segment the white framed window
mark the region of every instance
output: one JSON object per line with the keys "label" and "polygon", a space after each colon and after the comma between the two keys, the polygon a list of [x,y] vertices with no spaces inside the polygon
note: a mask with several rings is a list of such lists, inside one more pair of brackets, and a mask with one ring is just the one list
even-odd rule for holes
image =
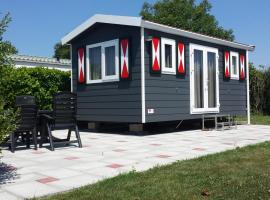
{"label": "white framed window", "polygon": [[219,99],[219,71],[218,62],[219,64],[218,57],[218,49],[199,45],[194,44],[190,44],[190,98],[191,114],[217,113],[219,113],[220,108]]}
{"label": "white framed window", "polygon": [[88,84],[93,83],[97,83],[113,81],[119,81],[119,40],[117,39],[87,46],[86,49],[87,63],[86,68],[87,78],[87,82]]}
{"label": "white framed window", "polygon": [[176,74],[176,44],[175,40],[173,40],[165,38],[161,38],[161,51],[162,59],[161,57],[162,63],[162,73],[165,74]]}
{"label": "white framed window", "polygon": [[234,79],[239,80],[239,54],[236,52],[230,52],[230,67],[231,75],[231,79]]}

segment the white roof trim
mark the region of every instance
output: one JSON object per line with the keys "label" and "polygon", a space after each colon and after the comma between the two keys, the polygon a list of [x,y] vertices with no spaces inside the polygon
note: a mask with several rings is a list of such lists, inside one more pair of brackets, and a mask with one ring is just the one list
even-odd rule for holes
{"label": "white roof trim", "polygon": [[175,28],[169,26],[163,25],[148,21],[142,20],[142,26],[146,28],[158,31],[165,32],[171,34],[183,36],[189,38],[195,39],[203,41],[217,44],[221,45],[228,46],[236,48],[243,49],[247,50],[252,51],[255,49],[255,46],[251,45],[247,45],[235,42],[233,42],[217,38],[193,32],[187,31],[181,29]]}
{"label": "white roof trim", "polygon": [[107,15],[103,15],[97,14],[90,18],[82,24],[80,25],[71,32],[61,39],[62,44],[66,44],[67,43],[78,35],[92,26],[96,23],[102,23],[115,24],[131,26],[141,26],[141,21],[142,21],[141,17],[129,17],[123,16]]}
{"label": "white roof trim", "polygon": [[141,27],[167,33],[186,37],[203,41],[217,44],[246,50],[250,51],[254,51],[255,47],[256,46],[238,43],[225,40],[213,37],[192,32],[164,25],[144,20],[140,17],[114,16],[116,15],[101,15],[97,14],[99,15],[95,15],[76,28],[71,32],[61,39],[62,44],[65,44],[69,42],[74,38],[92,26],[96,23],[100,23],[117,24],[121,25]]}

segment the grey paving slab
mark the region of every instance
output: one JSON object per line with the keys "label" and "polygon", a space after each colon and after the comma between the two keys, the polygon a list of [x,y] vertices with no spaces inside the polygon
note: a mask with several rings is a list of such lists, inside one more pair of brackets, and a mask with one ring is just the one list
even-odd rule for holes
{"label": "grey paving slab", "polygon": [[0,192],[0,200],[21,200],[22,198],[23,197],[19,197],[11,194],[7,192]]}
{"label": "grey paving slab", "polygon": [[[0,183],[0,200],[19,199],[29,198],[52,194],[68,190],[96,182],[103,179],[111,177],[134,170],[139,171],[144,171],[154,167],[175,162],[181,160],[190,159],[235,148],[270,140],[270,126],[251,125],[253,126],[240,126],[236,129],[226,131],[222,132],[218,131],[202,131],[198,130],[177,132],[139,137],[135,136],[100,133],[92,133],[82,132],[81,136],[84,148],[80,149],[75,146],[68,146],[64,148],[57,148],[53,153],[45,147],[37,151],[31,150],[20,150],[13,154],[9,151],[4,149],[1,160],[7,168],[4,175],[7,179]],[[63,131],[56,131],[55,135],[63,135]]]}
{"label": "grey paving slab", "polygon": [[82,174],[84,175],[75,176],[67,178],[61,179],[61,180],[49,183],[47,184],[51,187],[58,188],[60,192],[61,191],[64,191],[80,187],[86,185],[95,183],[100,180],[102,180],[102,178],[101,176],[86,174]]}
{"label": "grey paving slab", "polygon": [[24,199],[25,198],[31,198],[41,196],[58,192],[60,190],[57,188],[53,187],[34,181],[30,181],[32,182],[27,182],[14,185],[9,185],[2,188],[12,194],[16,194],[15,195]]}

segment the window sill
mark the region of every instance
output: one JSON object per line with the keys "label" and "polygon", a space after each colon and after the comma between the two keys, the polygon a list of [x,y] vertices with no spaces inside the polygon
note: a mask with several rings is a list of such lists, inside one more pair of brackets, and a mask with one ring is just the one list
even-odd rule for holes
{"label": "window sill", "polygon": [[230,79],[235,80],[239,80],[239,75],[231,75]]}
{"label": "window sill", "polygon": [[90,81],[88,80],[86,84],[88,85],[95,84],[107,83],[112,82],[119,82],[120,81],[118,77],[117,79],[110,79],[100,80]]}
{"label": "window sill", "polygon": [[173,71],[162,71],[162,74],[172,75],[176,75],[176,72],[175,71],[171,72]]}

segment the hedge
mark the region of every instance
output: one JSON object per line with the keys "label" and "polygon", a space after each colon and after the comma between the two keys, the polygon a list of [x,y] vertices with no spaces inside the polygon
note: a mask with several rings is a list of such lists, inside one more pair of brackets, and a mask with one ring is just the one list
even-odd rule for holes
{"label": "hedge", "polygon": [[49,69],[44,67],[30,68],[19,68],[17,69],[13,67],[2,67],[1,71],[0,84],[0,95],[4,98],[6,107],[10,108],[14,107],[16,95],[31,95],[35,96],[36,102],[40,109],[52,110],[52,99],[54,94],[59,91],[70,91],[70,72],[65,72],[57,70]]}
{"label": "hedge", "polygon": [[249,65],[250,69],[250,95],[251,111],[256,114],[261,114],[270,115],[270,68],[267,68],[263,66],[255,67],[252,63]]}

